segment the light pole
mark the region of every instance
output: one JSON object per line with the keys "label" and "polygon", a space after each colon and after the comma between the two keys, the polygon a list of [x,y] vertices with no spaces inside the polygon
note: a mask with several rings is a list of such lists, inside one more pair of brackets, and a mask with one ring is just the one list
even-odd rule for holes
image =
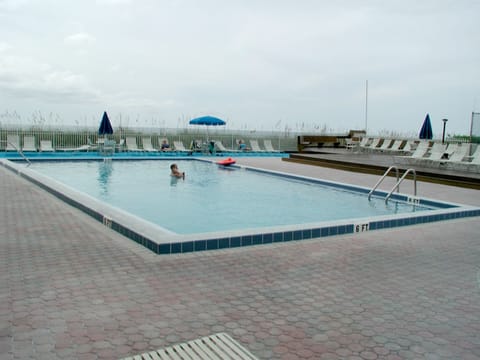
{"label": "light pole", "polygon": [[449,119],[444,118],[443,120],[442,118],[443,123],[443,127],[442,140],[442,144],[444,144],[445,138],[445,134],[446,124],[448,120]]}

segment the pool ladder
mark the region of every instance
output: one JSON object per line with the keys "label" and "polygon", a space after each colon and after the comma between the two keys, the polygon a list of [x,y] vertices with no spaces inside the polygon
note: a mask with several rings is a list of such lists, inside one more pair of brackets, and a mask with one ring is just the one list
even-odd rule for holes
{"label": "pool ladder", "polygon": [[384,199],[387,204],[389,199],[395,190],[400,191],[400,185],[409,173],[413,173],[414,189],[414,196],[418,195],[417,194],[417,188],[416,173],[415,169],[411,168],[407,169],[404,174],[400,178],[399,174],[399,170],[397,166],[390,166],[368,194],[368,199],[370,202],[371,196],[378,187],[392,170],[395,170],[396,174],[396,178],[397,180],[394,186]]}
{"label": "pool ladder", "polygon": [[5,143],[11,145],[18,153],[27,163],[27,166],[31,165],[31,163],[29,159],[24,155],[23,151],[14,144],[8,141],[5,141]]}

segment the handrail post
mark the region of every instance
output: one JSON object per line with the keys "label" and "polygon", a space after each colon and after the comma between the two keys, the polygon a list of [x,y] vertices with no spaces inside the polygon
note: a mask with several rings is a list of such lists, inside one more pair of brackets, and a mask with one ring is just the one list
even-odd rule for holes
{"label": "handrail post", "polygon": [[29,159],[25,156],[21,150],[22,149],[17,148],[17,147],[14,143],[10,142],[8,140],[4,142],[8,145],[9,143],[17,152],[28,164],[29,165],[31,165],[31,163]]}
{"label": "handrail post", "polygon": [[397,182],[395,185],[386,197],[385,199],[385,203],[387,204],[389,199],[394,191],[400,186],[401,182],[405,179],[407,175],[411,172],[413,173],[414,189],[414,196],[418,195],[417,194],[417,188],[416,173],[415,169],[411,168],[409,168]]}
{"label": "handrail post", "polygon": [[398,183],[399,177],[399,170],[397,166],[393,165],[387,169],[383,175],[368,194],[368,200],[370,201],[371,196],[372,194],[378,187],[383,181],[387,175],[388,175],[391,170],[395,169],[396,173],[396,178]]}

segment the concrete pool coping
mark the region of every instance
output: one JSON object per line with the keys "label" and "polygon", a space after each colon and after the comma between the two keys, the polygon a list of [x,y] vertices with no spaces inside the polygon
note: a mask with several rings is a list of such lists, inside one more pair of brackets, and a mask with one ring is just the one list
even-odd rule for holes
{"label": "concrete pool coping", "polygon": [[[480,207],[440,201],[426,198],[413,197],[405,194],[394,194],[391,198],[407,202],[414,201],[422,205],[440,207],[440,209],[423,211],[416,213],[408,213],[359,218],[333,221],[325,221],[300,224],[192,234],[177,234],[118,208],[111,206],[28,168],[1,158],[0,163],[4,166],[46,190],[62,200],[86,213],[107,227],[112,229],[154,252],[162,255],[184,253],[277,243],[340,235],[351,234],[375,230],[407,226],[474,216],[480,216]],[[366,195],[370,189],[364,187],[291,174],[278,171],[267,170],[241,164],[238,168],[244,170],[271,174],[282,177],[299,179],[319,184],[357,191]],[[379,189],[373,195],[384,196],[388,193]],[[212,161],[205,159],[188,157],[189,160]]]}

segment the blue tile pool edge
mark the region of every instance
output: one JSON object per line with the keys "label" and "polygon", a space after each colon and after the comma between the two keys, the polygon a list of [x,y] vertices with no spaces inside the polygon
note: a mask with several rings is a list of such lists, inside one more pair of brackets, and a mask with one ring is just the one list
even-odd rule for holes
{"label": "blue tile pool edge", "polygon": [[[194,159],[199,157],[203,157],[217,160],[222,157],[271,157],[288,158],[290,155],[286,152],[255,152],[251,151],[247,152],[217,152],[214,154],[207,154],[199,152],[181,151],[168,151],[170,152],[155,151],[151,152],[147,151],[128,151],[116,152],[111,155],[103,155],[96,151],[55,151],[53,152],[24,152],[24,155],[31,161],[59,161],[63,160],[74,161],[97,160],[101,161],[106,158],[111,158],[115,160],[152,160],[173,159]],[[16,151],[0,151],[0,159],[24,162],[24,158]]]}
{"label": "blue tile pool edge", "polygon": [[[125,218],[117,214],[113,207],[107,205],[97,206],[100,202],[92,198],[90,204],[84,201],[85,197],[76,198],[67,192],[56,189],[54,185],[42,180],[42,176],[27,168],[22,168],[7,160],[0,159],[0,164],[38,186],[54,195],[65,202],[89,215],[106,226],[154,252],[161,255],[187,253],[277,243],[359,233],[369,231],[424,224],[433,222],[480,216],[480,208],[427,200],[426,202],[433,203],[442,209],[425,211],[414,214],[410,213],[367,218],[318,223],[240,231],[226,231],[218,233],[208,233],[181,235],[169,232],[158,226],[145,221],[125,223]],[[309,181],[311,178],[285,174],[289,177]],[[337,184],[317,179],[312,179],[316,182],[330,185]],[[361,189],[351,185],[347,185],[351,191]],[[404,200],[408,196],[399,194],[400,199]],[[275,172],[275,175],[282,176],[282,173]]]}
{"label": "blue tile pool edge", "polygon": [[[294,180],[301,181],[334,188],[341,190],[350,191],[367,195],[372,189],[355,185],[337,182],[321,179],[286,173],[282,172],[242,166],[246,170],[268,175],[282,177]],[[441,208],[451,208],[460,206],[464,206],[461,204],[454,204],[431,199],[417,197],[400,193],[392,193],[390,199],[410,203],[414,203],[421,206]],[[385,198],[388,193],[381,190],[375,190],[372,194],[373,197],[380,197]]]}

